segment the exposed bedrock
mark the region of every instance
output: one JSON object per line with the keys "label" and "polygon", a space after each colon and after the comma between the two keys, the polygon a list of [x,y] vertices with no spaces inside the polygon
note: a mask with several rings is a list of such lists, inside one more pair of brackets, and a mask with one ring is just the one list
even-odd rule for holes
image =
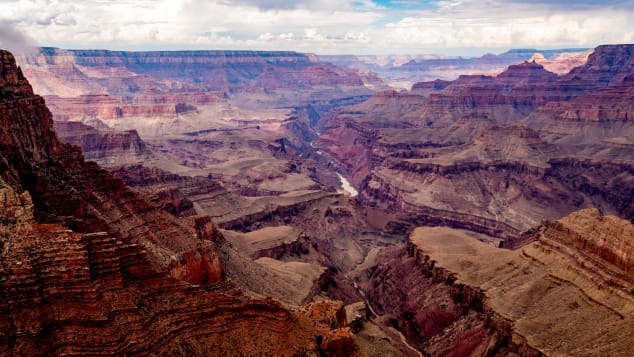
{"label": "exposed bedrock", "polygon": [[125,182],[128,186],[140,189],[146,189],[150,190],[155,188],[168,187],[175,187],[188,191],[196,192],[196,190],[218,190],[222,188],[221,184],[215,180],[205,177],[198,176],[194,177],[177,175],[156,167],[146,167],[140,164],[134,164],[111,168],[110,172],[113,176],[120,179]]}
{"label": "exposed bedrock", "polygon": [[[324,198],[337,196],[338,194],[329,192],[317,191],[307,191],[292,197],[283,197],[276,203],[270,203],[267,205],[260,205],[256,204],[246,208],[245,212],[234,212],[226,217],[219,217],[216,220],[221,228],[242,231],[248,231],[263,227],[265,223],[269,225],[276,223],[284,224],[289,222],[300,213],[312,208],[313,204],[324,199]],[[267,203],[271,197],[263,197],[262,202]]]}
{"label": "exposed bedrock", "polygon": [[547,170],[548,175],[556,178],[570,187],[592,198],[595,207],[599,208],[605,213],[613,213],[634,222],[634,167],[629,163],[616,162],[614,163],[591,160],[559,159],[550,160],[551,169]]}
{"label": "exposed bedrock", "polygon": [[298,257],[304,254],[308,254],[310,244],[308,236],[304,235],[299,237],[294,241],[277,245],[273,247],[260,249],[253,254],[253,258],[256,259],[263,257],[268,257],[274,259],[279,259],[285,257]]}
{"label": "exposed bedrock", "polygon": [[[352,216],[357,213],[344,196],[332,192],[308,191],[278,196],[240,197],[214,184],[213,180],[201,177],[183,177],[172,175],[157,169],[150,169],[138,166],[127,166],[113,171],[114,175],[121,178],[152,198],[165,191],[167,186],[178,197],[180,192],[191,198],[194,205],[208,214],[224,228],[223,233],[228,244],[220,244],[221,258],[228,268],[226,275],[244,289],[266,296],[272,296],[293,306],[315,298],[320,299],[324,296],[355,302],[359,297],[351,283],[345,280],[342,270],[349,270],[363,259],[363,250],[351,241],[365,229],[365,224]],[[197,273],[200,269],[199,260],[187,261],[175,255],[171,265],[179,270],[188,269]],[[324,227],[316,228],[320,221]],[[225,229],[236,229],[241,231],[230,231]]]}
{"label": "exposed bedrock", "polygon": [[199,176],[195,177],[181,176],[167,172],[155,167],[149,168],[136,164],[110,168],[110,172],[114,177],[122,179],[128,186],[133,188],[144,194],[147,199],[159,206],[169,213],[176,217],[186,217],[193,216],[197,214],[194,203],[185,195],[201,193],[201,194],[219,191],[225,192],[221,185],[217,181],[204,177]]}
{"label": "exposed bedrock", "polygon": [[[323,301],[292,312],[272,299],[247,298],[230,282],[222,279],[224,270],[220,263],[218,246],[223,244],[220,234],[209,219],[176,219],[157,205],[147,201],[94,163],[84,161],[78,148],[59,142],[53,129],[51,115],[41,98],[34,95],[9,52],[0,52],[0,262],[0,355],[252,355],[258,353],[277,355],[319,355],[326,352],[335,355],[355,355],[357,348],[350,331],[341,320],[341,304]],[[157,181],[167,177],[158,174]]]}
{"label": "exposed bedrock", "polygon": [[64,122],[56,121],[54,125],[57,134],[62,141],[78,146],[81,148],[85,160],[91,161],[95,161],[103,167],[111,167],[142,162],[151,156],[151,152],[135,130],[126,131],[104,130],[99,130],[79,122]]}
{"label": "exposed bedrock", "polygon": [[[1,90],[3,94],[0,109],[2,124],[0,128],[2,157],[4,161],[2,175],[6,182],[21,191],[28,191],[33,198],[35,217],[42,223],[61,223],[78,231],[85,232],[107,231],[117,236],[137,242],[150,251],[150,259],[158,266],[167,266],[170,252],[190,250],[193,243],[190,237],[192,229],[162,213],[160,209],[148,203],[94,163],[84,161],[80,150],[72,145],[59,143],[54,131],[50,114],[40,96],[34,96],[27,81],[21,75],[10,54],[3,52]],[[188,237],[182,239],[173,237]]]}
{"label": "exposed bedrock", "polygon": [[359,275],[360,283],[371,305],[384,323],[395,326],[412,342],[430,355],[470,355],[474,356],[518,354],[522,356],[561,355],[632,354],[632,347],[625,336],[631,333],[630,322],[634,317],[634,297],[632,293],[632,258],[634,247],[631,243],[632,223],[613,216],[601,216],[597,210],[583,210],[572,214],[557,222],[547,223],[536,231],[536,240],[513,251],[500,249],[478,241],[479,237],[469,232],[442,227],[418,229],[412,233],[406,246],[383,252],[378,265]]}
{"label": "exposed bedrock", "polygon": [[500,73],[504,67],[525,61],[537,61],[549,70],[559,74],[566,73],[572,68],[583,64],[589,55],[588,51],[578,50],[548,50],[526,49],[513,49],[497,55],[489,54],[474,58],[454,57],[438,58],[425,55],[381,55],[377,56],[371,55],[347,55],[321,56],[321,58],[331,61],[336,64],[348,67],[357,68],[377,73],[393,87],[407,89],[417,82],[426,80],[431,81],[439,79],[444,80],[453,79],[462,74]]}
{"label": "exposed bedrock", "polygon": [[191,216],[196,214],[193,204],[190,200],[185,197],[181,191],[175,188],[166,188],[166,189],[158,191],[157,195],[160,203],[164,210],[177,217]]}
{"label": "exposed bedrock", "polygon": [[[76,233],[60,225],[35,223],[28,213],[32,206],[28,196],[16,194],[3,183],[2,217],[7,217],[0,226],[2,233],[2,266],[0,270],[0,291],[5,298],[0,302],[0,313],[2,324],[0,336],[0,354],[36,355],[47,354],[83,355],[97,353],[105,355],[150,355],[166,353],[171,355],[250,354],[265,351],[278,355],[293,355],[299,353],[317,354],[323,349],[342,354],[354,354],[354,340],[338,319],[340,306],[325,301],[317,308],[322,314],[318,322],[314,315],[314,307],[292,313],[274,300],[241,299],[239,291],[229,282],[207,283],[203,288],[184,284],[151,268],[146,252],[136,245],[127,243],[106,233]],[[322,336],[324,343],[317,344],[317,336]]]}
{"label": "exposed bedrock", "polygon": [[174,277],[192,284],[207,284],[217,282],[224,280],[224,273],[221,260],[217,251],[217,245],[223,243],[224,239],[215,224],[207,217],[197,217],[195,221],[196,234],[198,239],[198,246],[193,250],[177,254],[172,256],[170,264],[168,268],[170,276]]}
{"label": "exposed bedrock", "polygon": [[174,256],[172,262],[168,268],[170,276],[194,284],[206,284],[221,281],[223,277],[222,266],[214,246],[209,247],[200,247],[196,250],[178,254],[178,256]]}
{"label": "exposed bedrock", "polygon": [[624,273],[619,276],[630,283],[634,282],[634,226],[626,221],[614,216],[603,216],[596,208],[573,213],[558,221],[546,225],[540,238],[543,243],[553,242],[567,247],[569,252],[579,251],[584,258],[591,259],[596,263],[603,262],[615,267]]}
{"label": "exposed bedrock", "polygon": [[57,120],[78,119],[86,117],[109,119],[157,116],[175,117],[182,113],[196,111],[200,108],[226,103],[229,96],[248,102],[255,98],[263,99],[275,92],[281,93],[275,100],[296,105],[335,97],[344,98],[350,95],[367,95],[372,92],[364,85],[369,76],[356,70],[339,67],[327,62],[320,61],[316,55],[281,51],[173,51],[133,52],[94,50],[68,50],[53,48],[41,48],[35,53],[18,59],[28,75],[35,79],[33,85],[40,94],[48,96]]}
{"label": "exposed bedrock", "polygon": [[580,78],[591,88],[608,84],[613,84],[621,82],[626,77],[630,75],[634,72],[634,45],[630,44],[624,44],[620,45],[602,45],[595,48],[588,58],[585,64],[573,69],[567,74],[562,77],[562,80],[571,82]]}
{"label": "exposed bedrock", "polygon": [[546,104],[541,111],[554,115],[558,120],[577,121],[581,122],[586,121],[596,122],[607,121],[634,121],[634,108],[633,104],[634,94],[634,75],[630,75],[624,78],[622,82],[594,92],[580,96],[570,101],[564,102],[557,101]]}
{"label": "exposed bedrock", "polygon": [[[572,159],[552,159],[546,167],[534,166],[529,163],[515,162],[482,163],[478,162],[450,165],[427,163],[398,162],[388,169],[378,169],[361,188],[360,199],[372,205],[414,213],[425,214],[441,218],[446,217],[446,224],[454,217],[465,222],[499,221],[501,227],[508,226],[507,232],[511,235],[539,224],[542,219],[555,220],[576,209],[588,207],[600,207],[604,210],[632,220],[632,181],[634,177],[634,168],[628,164]],[[500,236],[490,231],[491,235]]]}
{"label": "exposed bedrock", "polygon": [[556,76],[534,62],[519,63],[496,76],[462,76],[455,81],[419,83],[410,93],[382,92],[362,103],[338,109],[325,116],[319,124],[320,135],[315,144],[327,164],[345,173],[359,193],[358,199],[368,205],[406,213],[413,217],[421,217],[419,224],[448,225],[506,238],[519,237],[518,233],[536,226],[543,220],[556,220],[576,210],[592,207],[632,220],[632,197],[634,141],[634,126],[630,120],[629,108],[633,68],[632,45],[599,46],[585,63],[566,75]]}
{"label": "exposed bedrock", "polygon": [[[55,117],[55,121],[64,121],[90,118],[92,119],[111,120],[125,118],[162,117],[176,117],[180,114],[196,111],[198,106],[221,104],[226,102],[226,96],[224,92],[198,92],[170,94],[164,93],[153,93],[151,91],[146,94],[133,94],[121,96],[114,96],[106,94],[87,94],[76,97],[60,97],[56,95],[48,95],[44,97]],[[67,79],[63,77],[59,80]],[[86,82],[90,82],[87,77]]]}
{"label": "exposed bedrock", "polygon": [[367,272],[368,285],[364,286],[369,303],[379,316],[378,320],[401,331],[410,342],[419,349],[431,355],[478,356],[494,355],[500,352],[517,352],[521,349],[526,350],[526,346],[508,345],[511,335],[510,331],[497,332],[491,325],[496,324],[503,328],[506,321],[498,316],[489,318],[485,315],[484,294],[479,288],[455,283],[456,277],[455,273],[435,266],[435,262],[427,256],[423,255],[409,242],[406,247],[399,247],[382,253],[381,258],[383,262]]}

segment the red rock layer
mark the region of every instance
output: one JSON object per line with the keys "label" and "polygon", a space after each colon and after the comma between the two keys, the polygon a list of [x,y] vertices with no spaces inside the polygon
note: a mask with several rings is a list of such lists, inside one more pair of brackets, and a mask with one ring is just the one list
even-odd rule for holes
{"label": "red rock layer", "polygon": [[371,205],[404,212],[420,219],[421,223],[443,221],[455,227],[465,228],[477,221],[477,231],[509,238],[540,223],[544,219],[554,220],[580,208],[601,207],[605,212],[633,220],[632,181],[634,126],[632,107],[633,45],[599,46],[583,65],[562,76],[547,71],[537,62],[525,62],[511,66],[497,76],[467,75],[450,82],[439,81],[418,83],[407,93],[381,92],[362,103],[331,111],[319,124],[320,136],[315,142],[325,163],[347,173],[350,181],[359,192],[359,200]]}
{"label": "red rock layer", "polygon": [[543,235],[556,242],[572,248],[590,257],[601,260],[615,266],[630,276],[634,276],[634,226],[628,222],[613,216],[602,216],[598,210],[593,209],[573,213],[559,221],[547,225]]}
{"label": "red rock layer", "polygon": [[156,104],[134,105],[127,105],[122,103],[119,99],[104,94],[102,95],[83,95],[79,97],[66,98],[62,98],[55,96],[46,96],[47,103],[55,114],[57,121],[62,121],[80,118],[97,118],[107,120],[129,117],[174,116],[177,114],[177,103]]}
{"label": "red rock layer", "polygon": [[178,114],[195,111],[198,105],[207,105],[224,102],[224,93],[208,93],[194,92],[192,93],[181,93],[173,95],[161,94],[154,96],[150,94],[116,97],[106,94],[97,94],[83,95],[76,97],[61,97],[54,95],[49,95],[45,97],[47,104],[55,115],[56,121],[65,121],[75,119],[94,118],[109,120],[130,117],[172,117]]}
{"label": "red rock layer", "polygon": [[70,122],[56,121],[54,125],[55,130],[62,141],[81,147],[84,158],[90,161],[94,161],[105,167],[119,166],[122,164],[127,164],[141,162],[152,154],[139,136],[136,130],[125,131],[105,130],[101,131],[78,122]]}
{"label": "red rock layer", "polygon": [[365,78],[356,71],[339,67],[319,60],[316,56],[292,52],[212,51],[128,52],[89,50],[76,51],[42,47],[37,54],[18,58],[28,75],[36,79],[34,85],[38,92],[46,95],[46,99],[57,120],[96,118],[107,120],[128,117],[164,116],[170,117],[196,110],[198,106],[212,105],[226,101],[228,93],[253,93],[266,96],[271,91],[295,91],[299,88],[303,89],[296,99],[315,100],[313,96],[329,100],[333,97],[349,97],[351,93],[364,95],[371,93],[364,85]]}
{"label": "red rock layer", "polygon": [[[81,83],[81,78],[91,74],[98,79],[97,84],[111,93],[132,93],[142,91],[149,94],[153,88],[164,90],[170,88],[187,89],[225,90],[232,86],[243,86],[262,73],[266,65],[294,68],[305,68],[318,61],[315,56],[292,52],[219,51],[128,52],[97,50],[65,50],[53,48],[42,48],[38,54],[18,59],[20,63],[30,70],[38,71],[44,68],[73,68],[78,72],[77,81],[83,85],[91,85],[87,82]],[[132,82],[125,79],[133,77]],[[89,93],[98,93],[91,90]]]}
{"label": "red rock layer", "polygon": [[607,84],[617,84],[623,81],[624,78],[630,75],[634,72],[634,45],[603,45],[597,47],[589,57],[585,64],[572,70],[562,78],[565,81],[574,81],[580,79],[587,83],[592,82],[596,83],[590,87],[595,88]]}
{"label": "red rock layer", "polygon": [[406,248],[397,248],[382,252],[380,258],[381,263],[368,271],[367,282],[360,284],[365,287],[369,303],[385,323],[398,329],[415,347],[431,356],[503,356],[511,353],[535,351],[509,339],[512,330],[503,330],[504,325],[499,326],[500,332],[495,329],[492,317],[483,316],[483,294],[479,289],[461,284],[453,284],[456,278],[451,272],[434,267],[434,261],[417,250],[415,246],[408,242]]}
{"label": "red rock layer", "polygon": [[[355,345],[349,330],[312,319],[312,310],[291,312],[275,301],[241,298],[233,285],[223,280],[223,272],[216,248],[222,238],[209,219],[196,220],[196,229],[185,221],[175,219],[156,205],[150,204],[94,163],[84,162],[79,148],[59,142],[53,130],[51,116],[41,97],[35,96],[9,52],[0,51],[0,254],[0,355],[239,355],[262,354],[285,355],[329,353],[343,355],[355,353]],[[325,302],[314,305],[321,311],[328,311],[336,322],[339,315],[336,304]]]}
{"label": "red rock layer", "polygon": [[440,93],[431,93],[422,114],[428,118],[438,119],[449,116],[455,119],[463,115],[467,115],[473,112],[485,113],[493,117],[499,116],[502,112],[508,117],[504,120],[519,119],[549,101],[561,99],[562,95],[559,91],[553,90],[544,85],[557,80],[557,75],[547,71],[540,65],[534,62],[525,62],[521,64],[511,66],[505,71],[496,76],[462,76],[450,84]]}
{"label": "red rock layer", "polygon": [[621,82],[604,89],[584,95],[567,102],[551,102],[546,104],[543,109],[544,112],[555,115],[559,120],[584,121],[634,121],[634,75],[630,75]]}
{"label": "red rock layer", "polygon": [[[222,282],[200,286],[185,284],[152,269],[144,251],[137,245],[127,243],[106,233],[75,233],[58,224],[38,224],[29,217],[29,195],[18,195],[9,187],[2,184],[3,197],[7,197],[2,206],[4,221],[0,227],[3,233],[2,252],[3,263],[0,271],[0,355],[163,355],[244,355],[266,353],[277,355],[293,355],[304,352],[317,354],[322,350],[341,355],[355,354],[354,343],[349,332],[337,318],[342,306],[325,302],[317,305],[324,315],[318,320],[311,308],[293,314],[273,300],[257,300],[241,298],[232,283]],[[15,214],[19,207],[23,214]]]}
{"label": "red rock layer", "polygon": [[4,53],[3,60],[2,102],[0,106],[3,121],[0,131],[7,170],[3,170],[2,177],[20,191],[28,190],[33,198],[36,218],[41,222],[60,223],[82,232],[109,231],[118,236],[141,244],[152,253],[149,258],[160,267],[169,264],[169,256],[194,249],[197,243],[190,238],[194,230],[167,215],[158,208],[148,203],[94,163],[84,162],[81,151],[72,145],[60,143],[53,130],[51,115],[40,96],[34,96],[27,81],[21,76],[9,54]]}
{"label": "red rock layer", "polygon": [[110,172],[113,176],[122,180],[129,186],[143,193],[150,201],[155,203],[171,214],[177,217],[185,217],[197,215],[193,202],[185,196],[188,195],[198,195],[213,192],[219,192],[229,194],[219,182],[205,177],[197,177],[181,176],[164,171],[155,167],[149,168],[137,164],[135,165],[126,165],[118,167],[113,167]]}
{"label": "red rock layer", "polygon": [[[527,62],[511,66],[505,71],[496,76],[462,76],[444,87],[441,93],[432,93],[426,106],[429,110],[424,111],[425,116],[438,119],[444,115],[461,115],[473,111],[495,114],[494,109],[499,113],[499,108],[489,108],[491,106],[512,105],[513,109],[505,115],[513,114],[509,119],[520,117],[548,103],[549,110],[559,113],[563,118],[597,120],[601,118],[622,120],[630,117],[627,99],[631,90],[628,78],[634,71],[634,65],[632,53],[634,46],[628,45],[598,46],[589,57],[586,63],[572,70],[567,74],[560,77],[543,69],[541,65],[535,62]],[[604,91],[584,97],[569,103],[570,99],[608,87]],[[421,83],[414,85],[413,90],[430,86],[430,84]],[[607,106],[602,106],[604,99]]]}

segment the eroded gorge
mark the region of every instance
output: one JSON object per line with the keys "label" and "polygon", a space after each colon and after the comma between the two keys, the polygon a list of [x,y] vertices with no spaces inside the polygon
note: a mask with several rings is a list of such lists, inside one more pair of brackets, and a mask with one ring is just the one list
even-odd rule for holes
{"label": "eroded gorge", "polygon": [[[0,354],[211,355],[528,356],[553,355],[626,355],[634,353],[629,343],[634,315],[634,108],[634,45],[607,45],[574,57],[514,51],[482,65],[493,72],[418,83],[398,92],[376,74],[353,66],[346,57],[326,59],[294,52],[214,51],[128,52],[43,48],[26,57],[0,53],[1,212],[0,318]],[[418,71],[415,60],[400,71]],[[411,76],[436,76],[436,70]]]}

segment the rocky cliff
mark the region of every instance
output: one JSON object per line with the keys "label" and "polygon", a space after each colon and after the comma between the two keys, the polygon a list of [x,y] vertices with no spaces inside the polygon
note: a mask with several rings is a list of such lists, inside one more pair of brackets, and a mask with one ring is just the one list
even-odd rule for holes
{"label": "rocky cliff", "polygon": [[54,48],[41,48],[34,54],[17,58],[29,78],[34,78],[33,86],[39,94],[45,95],[57,120],[77,119],[88,116],[107,120],[121,117],[171,116],[188,111],[196,110],[197,106],[213,105],[226,101],[228,95],[262,98],[270,96],[270,92],[303,89],[295,99],[295,103],[320,97],[330,99],[333,95],[346,97],[346,93],[367,94],[371,93],[364,85],[364,79],[357,71],[343,68],[321,61],[315,55],[292,52],[225,51],[173,51],[131,52],[96,50],[66,50]]}
{"label": "rocky cliff", "polygon": [[625,221],[614,216],[603,216],[597,209],[592,209],[573,213],[556,222],[547,225],[544,230],[543,235],[540,239],[544,242],[553,242],[567,247],[583,255],[587,259],[591,259],[595,262],[613,266],[625,273],[621,276],[626,280],[632,282],[634,267],[634,226]]}
{"label": "rocky cliff", "polygon": [[580,96],[570,101],[564,102],[556,102],[548,103],[544,106],[543,111],[556,116],[559,120],[582,121],[634,121],[634,109],[632,106],[632,99],[634,99],[634,75],[629,75],[620,82],[606,88]]}
{"label": "rocky cliff", "polygon": [[[84,81],[79,83],[85,94],[96,94],[89,86],[97,85],[111,92],[129,93],[147,90],[152,88],[165,89],[176,84],[169,81],[180,77],[180,87],[201,89],[224,90],[232,86],[244,85],[261,74],[267,65],[275,67],[306,68],[319,60],[314,56],[293,52],[220,51],[179,51],[131,52],[96,50],[66,50],[54,48],[42,48],[36,55],[18,58],[18,61],[35,74],[41,71],[52,73],[58,81],[68,80],[72,72],[79,79],[83,77]],[[51,81],[46,82],[48,76],[38,77],[38,81],[43,81],[43,87],[53,88],[56,84]],[[92,77],[101,79],[96,83],[89,83],[84,79]],[[140,76],[133,81],[127,81],[122,78]],[[53,91],[41,94],[58,94]]]}
{"label": "rocky cliff", "polygon": [[407,337],[429,355],[501,356],[511,354],[526,356],[553,355],[628,355],[633,351],[626,336],[630,335],[634,304],[632,290],[631,257],[634,252],[631,243],[633,224],[613,216],[602,216],[595,210],[585,210],[574,213],[559,221],[546,224],[537,230],[536,241],[513,251],[500,249],[478,241],[481,237],[465,231],[446,228],[420,228],[413,232],[404,248],[385,254],[382,261],[361,278],[371,305],[381,315],[384,322],[399,327]]}
{"label": "rocky cliff", "polygon": [[632,220],[632,195],[631,188],[634,151],[634,127],[631,110],[633,44],[597,47],[584,64],[563,75],[554,74],[535,61],[515,64],[497,75],[464,75],[453,81],[436,81],[416,84],[409,93],[381,92],[362,103],[333,110],[319,123],[320,135],[315,144],[331,164],[346,173],[359,192],[359,199],[370,205],[426,217],[434,223],[459,214],[461,222],[479,222],[477,231],[497,235],[491,228],[498,222],[506,226],[507,238],[539,224],[543,219],[556,220],[575,210],[591,207]]}
{"label": "rocky cliff", "polygon": [[152,156],[151,152],[135,130],[123,131],[117,131],[109,129],[99,130],[79,122],[73,122],[57,121],[54,125],[55,130],[60,140],[80,147],[86,160],[97,162],[101,167],[113,167],[142,162]]}
{"label": "rocky cliff", "polygon": [[[590,84],[590,89],[599,87],[608,84],[617,84],[623,81],[624,78],[630,75],[634,72],[634,45],[629,44],[627,45],[604,45],[596,47],[587,59],[586,63],[573,69],[567,74],[562,77],[562,81],[572,82],[581,80],[586,84]],[[594,82],[594,84],[589,83]]]}
{"label": "rocky cliff", "polygon": [[[365,84],[367,78],[355,70],[342,68],[320,60],[314,55],[291,52],[213,51],[124,52],[118,51],[84,50],[80,51],[43,48],[33,55],[17,58],[24,70],[30,77],[37,92],[45,94],[45,99],[58,125],[61,140],[82,146],[85,158],[111,170],[121,165],[138,164],[159,168],[184,176],[208,176],[214,174],[228,189],[238,194],[251,196],[274,195],[292,191],[325,188],[317,182],[320,177],[330,180],[336,179],[335,174],[314,169],[314,164],[301,158],[302,151],[310,151],[308,142],[316,135],[310,124],[338,103],[354,103],[362,100],[372,92]],[[96,129],[92,132],[75,123],[60,124],[67,121],[80,122]]]}
{"label": "rocky cliff", "polygon": [[259,300],[243,297],[231,282],[223,280],[223,269],[216,249],[222,240],[209,219],[193,221],[174,218],[157,205],[151,204],[95,164],[84,161],[78,147],[60,143],[53,129],[51,116],[41,97],[35,95],[9,52],[1,51],[0,56],[0,184],[2,193],[0,203],[0,248],[2,259],[0,267],[0,321],[0,355],[82,355],[98,353],[105,355],[203,355],[268,353],[278,355],[311,354],[354,354],[355,346],[350,334],[338,318],[340,305],[323,302],[292,312],[270,299]]}
{"label": "rocky cliff", "polygon": [[180,93],[174,95],[155,93],[139,95],[115,96],[107,94],[87,94],[76,97],[60,97],[56,95],[45,95],[46,102],[54,114],[56,121],[62,121],[82,119],[88,119],[111,120],[124,118],[145,117],[176,117],[177,115],[197,110],[197,106],[211,105],[224,103],[226,99],[223,93],[210,92],[210,93],[201,92]]}

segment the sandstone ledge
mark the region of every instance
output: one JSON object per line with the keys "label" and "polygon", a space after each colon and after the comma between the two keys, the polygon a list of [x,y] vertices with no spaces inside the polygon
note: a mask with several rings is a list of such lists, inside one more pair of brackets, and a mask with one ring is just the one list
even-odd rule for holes
{"label": "sandstone ledge", "polygon": [[[484,316],[487,327],[504,337],[497,343],[506,343],[505,349],[523,355],[631,355],[634,351],[630,342],[631,328],[634,318],[634,298],[631,284],[622,280],[618,284],[610,283],[619,276],[612,277],[611,271],[618,271],[617,267],[600,259],[605,264],[610,265],[610,271],[587,270],[587,256],[568,246],[558,247],[548,242],[566,242],[560,238],[552,238],[548,228],[539,240],[515,251],[502,250],[474,240],[468,232],[441,227],[429,228],[419,228],[412,233],[408,245],[408,254],[414,257],[425,273],[435,281],[450,285],[452,299]],[[589,211],[582,211],[582,215],[588,215]]]}

